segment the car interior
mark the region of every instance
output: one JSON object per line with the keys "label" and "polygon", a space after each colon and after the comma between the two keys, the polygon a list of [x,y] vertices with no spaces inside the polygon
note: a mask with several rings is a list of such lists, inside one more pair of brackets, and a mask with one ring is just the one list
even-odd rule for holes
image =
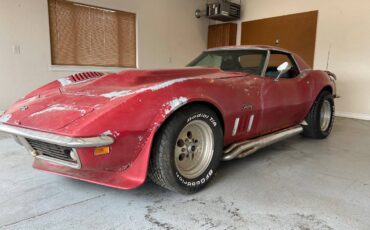
{"label": "car interior", "polygon": [[291,67],[291,69],[286,73],[280,76],[280,78],[293,78],[299,75],[299,71],[297,66],[291,55],[279,52],[276,52],[272,51],[270,55],[270,58],[268,66],[266,70],[266,72],[265,76],[275,78],[279,76],[278,66],[285,62],[288,62]]}
{"label": "car interior", "polygon": [[[237,50],[233,51],[227,50],[229,51],[210,51],[204,53],[188,65],[189,66],[215,67],[230,72],[243,72],[248,73],[254,75],[261,75],[265,64],[265,60],[267,55],[267,52],[263,50]],[[275,78],[279,75],[278,66],[287,61],[292,68],[286,73],[279,78],[293,78],[299,75],[299,70],[296,64],[291,55],[281,52],[275,51],[271,51],[269,62],[266,72],[265,76]]]}

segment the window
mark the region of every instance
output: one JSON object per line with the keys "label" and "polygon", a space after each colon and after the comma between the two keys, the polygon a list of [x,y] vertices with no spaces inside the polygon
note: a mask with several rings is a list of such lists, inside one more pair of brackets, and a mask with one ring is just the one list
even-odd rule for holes
{"label": "window", "polygon": [[245,68],[256,67],[260,65],[264,60],[263,56],[258,54],[250,54],[248,55],[244,55],[239,57],[239,60],[241,67]]}
{"label": "window", "polygon": [[72,2],[63,0],[48,0],[49,11],[52,65],[96,66],[117,67],[136,67],[136,15],[133,13],[106,9]]}
{"label": "window", "polygon": [[200,66],[207,67],[211,67],[220,66],[222,62],[222,57],[218,55],[215,55],[211,54],[209,55],[208,55],[204,58],[198,62],[199,67]]}
{"label": "window", "polygon": [[243,72],[255,75],[261,75],[267,55],[267,51],[253,50],[219,50],[215,51],[207,51],[202,54],[187,66],[191,66],[214,67],[219,68],[225,71],[238,72]]}
{"label": "window", "polygon": [[290,66],[292,66],[291,70],[281,76],[281,78],[293,78],[300,74],[297,66],[291,55],[284,53],[272,51],[270,57],[269,63],[266,72],[266,76],[276,78],[279,74],[278,69],[277,71],[278,66],[284,63],[284,62],[288,62]]}

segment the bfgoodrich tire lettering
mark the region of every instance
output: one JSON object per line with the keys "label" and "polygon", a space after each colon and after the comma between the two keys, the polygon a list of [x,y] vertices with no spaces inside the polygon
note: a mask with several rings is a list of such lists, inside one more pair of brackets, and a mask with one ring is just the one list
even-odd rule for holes
{"label": "bfgoodrich tire lettering", "polygon": [[308,125],[304,127],[303,136],[319,139],[323,139],[329,136],[331,132],[333,126],[335,115],[335,107],[333,98],[332,94],[328,91],[325,90],[320,93],[311,109],[311,110],[306,119]]}
{"label": "bfgoodrich tire lettering", "polygon": [[[183,193],[193,193],[198,191],[205,187],[210,181],[214,177],[216,169],[222,157],[223,143],[223,133],[220,121],[215,112],[206,106],[200,105],[190,105],[178,111],[170,117],[160,129],[157,134],[154,140],[149,166],[149,170],[148,175],[155,183],[170,190]],[[186,129],[193,126],[197,129],[202,130],[209,130],[205,134],[197,135],[194,133],[189,134]],[[209,158],[204,157],[204,162],[201,157],[197,157],[196,153],[203,157],[201,150],[209,148],[212,145],[212,154]],[[201,140],[197,140],[197,136],[207,135],[211,133],[212,140],[207,139],[206,145],[202,145]],[[187,159],[190,163],[192,158],[195,163],[194,167],[183,163],[184,168],[181,168],[181,161]],[[183,130],[188,137],[182,137]],[[197,164],[203,162],[207,165]],[[198,147],[203,146],[203,148]]]}

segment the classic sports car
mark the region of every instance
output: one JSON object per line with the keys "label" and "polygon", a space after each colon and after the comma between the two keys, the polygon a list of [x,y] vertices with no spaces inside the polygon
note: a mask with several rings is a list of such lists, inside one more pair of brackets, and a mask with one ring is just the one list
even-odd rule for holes
{"label": "classic sports car", "polygon": [[313,138],[322,139],[330,134],[334,122],[335,75],[331,72],[313,70],[297,55],[279,48],[264,46],[244,46],[212,49],[205,51],[185,68],[160,70],[129,70],[114,74],[95,72],[80,73],[54,81],[32,92],[12,105],[0,119],[0,131],[10,134],[34,156],[34,168],[90,182],[122,189],[131,189],[142,185],[148,176],[156,183],[168,189],[183,193],[192,193],[200,190],[213,178],[220,161],[245,157],[261,148],[297,134]]}

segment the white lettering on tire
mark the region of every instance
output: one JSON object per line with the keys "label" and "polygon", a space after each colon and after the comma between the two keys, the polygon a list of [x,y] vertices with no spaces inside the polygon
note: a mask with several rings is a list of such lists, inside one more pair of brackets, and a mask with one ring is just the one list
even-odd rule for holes
{"label": "white lettering on tire", "polygon": [[198,186],[207,182],[211,177],[213,173],[213,172],[212,168],[207,174],[205,177],[206,178],[202,178],[196,181],[188,181],[184,178],[177,172],[176,171],[176,176],[182,184],[183,184],[189,187],[193,187]]}
{"label": "white lettering on tire", "polygon": [[210,122],[215,128],[217,125],[217,123],[215,119],[211,116],[203,113],[199,113],[199,114],[194,115],[190,117],[187,119],[187,123],[188,123],[193,120],[198,118],[202,118],[210,121]]}

